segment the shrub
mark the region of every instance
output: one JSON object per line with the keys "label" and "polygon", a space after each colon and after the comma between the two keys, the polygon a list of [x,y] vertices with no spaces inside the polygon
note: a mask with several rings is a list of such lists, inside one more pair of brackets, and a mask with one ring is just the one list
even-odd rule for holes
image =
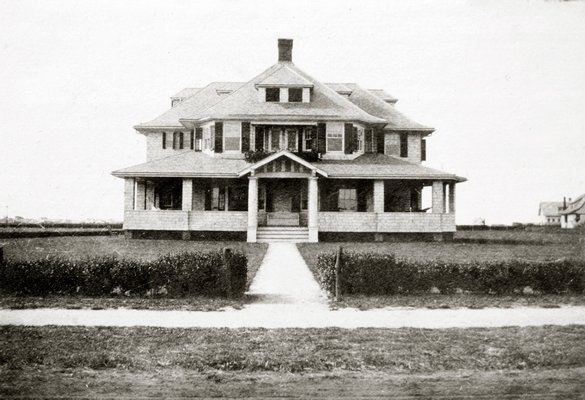
{"label": "shrub", "polygon": [[114,292],[139,295],[164,293],[172,297],[191,295],[222,296],[241,296],[245,291],[247,271],[247,257],[238,251],[225,260],[221,251],[214,252],[194,252],[163,256],[154,261],[144,261],[125,259],[118,259],[114,257],[99,257],[77,260],[58,258],[52,258],[30,261],[6,261],[0,268],[0,290],[6,293],[44,296],[50,294],[78,294],[90,296],[108,295]]}
{"label": "shrub", "polygon": [[[478,293],[504,294],[521,293],[526,286],[541,293],[563,293],[567,292],[582,293],[585,289],[585,261],[567,260],[531,263],[526,261],[513,260],[487,263],[483,262],[457,263],[434,261],[424,263],[405,260],[398,260],[391,254],[362,253],[358,252],[345,252],[342,256],[340,283],[343,294],[390,295],[404,293],[418,293],[429,292],[434,286],[442,293],[455,293],[460,290]],[[317,257],[316,277],[323,288],[333,294],[335,286],[335,253],[322,253]]]}

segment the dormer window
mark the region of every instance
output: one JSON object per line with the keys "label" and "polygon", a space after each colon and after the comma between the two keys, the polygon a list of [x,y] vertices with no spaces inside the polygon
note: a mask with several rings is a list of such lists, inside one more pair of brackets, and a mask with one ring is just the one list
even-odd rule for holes
{"label": "dormer window", "polygon": [[280,88],[266,88],[266,102],[279,102],[280,100]]}
{"label": "dormer window", "polygon": [[302,102],[303,98],[303,89],[301,88],[289,88],[288,91],[288,101],[291,102]]}

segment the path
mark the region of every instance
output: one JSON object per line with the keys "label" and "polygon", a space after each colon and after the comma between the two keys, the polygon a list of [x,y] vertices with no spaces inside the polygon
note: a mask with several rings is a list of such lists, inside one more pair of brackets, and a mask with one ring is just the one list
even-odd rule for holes
{"label": "path", "polygon": [[497,308],[473,309],[429,309],[391,308],[362,311],[350,309],[329,310],[326,297],[312,275],[294,244],[282,243],[271,243],[250,289],[250,294],[257,297],[257,301],[241,310],[230,310],[214,312],[167,311],[122,309],[102,310],[37,309],[29,310],[0,310],[0,325],[35,325],[135,326],[180,327],[217,327],[240,328],[256,327],[271,328],[323,328],[327,327],[356,328],[362,327],[387,328],[415,327],[420,328],[451,328],[562,325],[576,324],[585,325],[585,306],[550,308],[525,307],[505,309]]}

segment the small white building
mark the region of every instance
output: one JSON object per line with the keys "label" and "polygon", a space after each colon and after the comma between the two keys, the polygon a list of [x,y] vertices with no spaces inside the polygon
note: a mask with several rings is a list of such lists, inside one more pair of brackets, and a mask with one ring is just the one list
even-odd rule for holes
{"label": "small white building", "polygon": [[540,224],[548,226],[561,226],[561,217],[560,212],[563,208],[563,202],[548,202],[541,202],[539,206],[539,210],[538,214],[540,218]]}

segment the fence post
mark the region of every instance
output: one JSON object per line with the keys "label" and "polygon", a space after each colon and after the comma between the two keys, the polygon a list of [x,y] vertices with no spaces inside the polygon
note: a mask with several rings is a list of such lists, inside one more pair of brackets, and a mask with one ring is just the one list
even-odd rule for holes
{"label": "fence post", "polygon": [[223,274],[224,286],[226,290],[226,294],[228,297],[232,297],[231,276],[231,270],[230,261],[232,254],[232,249],[227,247],[223,248],[223,259],[224,269]]}
{"label": "fence post", "polygon": [[340,246],[339,245],[337,252],[335,266],[335,301],[339,301],[341,298],[341,286],[340,282],[341,278],[340,275],[341,275],[340,271],[341,267],[342,247]]}

